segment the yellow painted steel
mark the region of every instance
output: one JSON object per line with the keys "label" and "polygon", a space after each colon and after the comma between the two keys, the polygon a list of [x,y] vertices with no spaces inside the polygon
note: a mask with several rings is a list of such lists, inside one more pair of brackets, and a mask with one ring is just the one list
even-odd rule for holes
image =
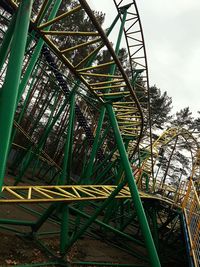
{"label": "yellow painted steel", "polygon": [[[62,170],[62,169],[56,162],[51,159],[49,160],[46,158],[38,154],[36,154],[41,161],[42,159],[42,161],[47,163],[48,165],[52,165],[56,166],[57,169]],[[15,143],[12,143],[12,146],[19,148],[23,150],[27,150],[27,148]],[[50,157],[43,151],[40,152],[45,154],[44,155],[48,156],[49,159]],[[33,152],[31,151],[31,153],[35,153]]]}
{"label": "yellow painted steel", "polygon": [[[159,154],[160,148],[164,147],[177,137],[181,136],[189,146],[191,151],[191,158],[194,163],[198,150],[199,152],[199,146],[196,139],[194,137],[189,131],[183,128],[179,128],[178,126],[177,128],[173,127],[175,128],[170,128],[163,132],[153,144],[152,147],[152,154],[151,151],[150,146],[146,146],[145,150],[148,154],[140,167],[141,171],[136,174],[136,179],[139,186],[142,187],[144,183],[146,182],[142,181],[142,176],[145,172],[150,178],[150,180],[152,179],[151,174],[152,176],[152,170],[159,156]],[[154,185],[153,184],[151,180],[150,184],[152,187],[149,189],[156,190],[154,189],[159,190],[160,188],[159,182]],[[195,171],[192,171],[194,173],[198,172],[196,167]],[[194,164],[193,166],[193,170],[194,170]]]}
{"label": "yellow painted steel", "polygon": [[[114,61],[110,61],[102,64],[94,65],[89,67],[81,68],[83,69],[78,69],[79,72],[91,70],[103,68],[109,66],[113,65],[116,63]],[[107,82],[109,83],[109,79]]]}
{"label": "yellow painted steel", "polygon": [[[126,87],[125,83],[124,85],[122,84],[120,84],[118,85],[110,85],[104,86],[92,87],[93,90],[103,90],[112,89],[115,88],[113,89],[122,88]],[[116,81],[114,82],[118,83],[120,82]],[[108,81],[105,83],[110,83]],[[98,84],[99,86],[99,83]]]}
{"label": "yellow painted steel", "polygon": [[195,267],[199,267],[200,265],[200,203],[199,196],[193,181],[192,182],[192,178],[188,187],[188,191],[187,192],[182,206],[186,222],[189,237],[191,248],[191,255],[193,258]]}
{"label": "yellow painted steel", "polygon": [[42,24],[39,27],[38,25],[38,29],[42,29],[46,28],[46,27],[56,23],[59,21],[60,21],[64,18],[70,15],[75,13],[76,12],[80,11],[82,9],[81,5],[77,5],[76,7],[66,12],[65,12],[59,16],[47,22]]}
{"label": "yellow painted steel", "polygon": [[[64,186],[60,185],[50,186],[46,186],[40,185],[42,186],[4,186],[1,193],[0,204],[7,203],[7,204],[12,203],[31,203],[54,202],[71,202],[91,200],[97,200],[95,201],[107,199],[110,195],[116,188],[118,186],[110,185],[66,185]],[[173,204],[177,206],[180,204],[174,203],[172,199],[162,196],[162,197],[158,195],[148,194],[144,192],[139,192],[141,198],[152,199],[156,199],[160,201],[163,201],[169,204]],[[118,194],[115,198],[132,198],[128,186],[124,186],[124,187]]]}
{"label": "yellow painted steel", "polygon": [[[43,156],[39,155],[38,155],[41,160],[46,162],[50,165],[54,166],[59,170],[61,170],[61,168],[47,153],[43,150],[40,151]],[[14,122],[14,126],[33,144],[34,147],[35,143],[35,142],[23,129],[15,120]],[[24,147],[14,143],[13,145],[22,149],[27,149]]]}
{"label": "yellow painted steel", "polygon": [[[89,84],[92,86],[99,85],[97,86],[102,85],[116,83],[120,83],[124,81],[119,79],[117,80],[113,80],[111,81],[97,82]],[[99,86],[98,89],[100,88]],[[94,87],[93,89],[95,89]]]}
{"label": "yellow painted steel", "polygon": [[65,31],[41,31],[41,33],[51,35],[56,35],[60,36],[61,35],[76,36],[99,36],[99,33],[97,32],[81,32]]}
{"label": "yellow painted steel", "polygon": [[[81,75],[88,76],[105,77],[103,78],[114,78],[112,79],[116,78],[120,78],[121,76],[109,74],[98,73],[94,73],[80,72]],[[106,83],[108,83],[111,81],[106,81]],[[91,85],[94,85],[92,82]]]}
{"label": "yellow painted steel", "polygon": [[79,44],[76,45],[69,48],[68,48],[61,50],[61,53],[65,54],[70,51],[74,51],[73,50],[82,48],[87,46],[90,45],[94,44],[102,40],[100,38],[96,38],[98,39],[95,39],[91,41],[86,42]]}
{"label": "yellow painted steel", "polygon": [[98,93],[98,96],[102,97],[111,96],[120,96],[127,95],[131,94],[127,91],[117,91],[119,92],[115,92],[103,93]]}
{"label": "yellow painted steel", "polygon": [[35,24],[37,24],[39,20],[40,20],[43,13],[48,2],[48,0],[44,0],[44,1],[39,11],[35,20]]}
{"label": "yellow painted steel", "polygon": [[[90,91],[101,103],[107,102],[108,98],[112,102],[112,98],[118,101],[118,106],[114,101],[113,105],[117,120],[120,125],[120,131],[123,137],[127,137],[130,139],[128,152],[131,156],[139,144],[142,135],[143,123],[143,116],[141,108],[132,86],[119,60],[116,56],[113,48],[106,36],[106,30],[104,31],[97,22],[95,16],[81,3],[68,10],[63,10],[55,19],[40,22],[36,15],[33,22],[35,29],[40,35],[51,49],[57,56],[69,69]],[[76,26],[70,25],[62,31],[56,31],[54,26],[59,23],[61,25],[66,18],[70,19],[71,15],[75,16],[79,12],[84,12],[89,22],[94,25],[94,31],[88,32],[84,32]],[[86,67],[85,63],[94,55],[98,53],[101,49],[105,49],[108,54],[108,60],[103,64],[98,64],[94,61],[92,67]],[[66,38],[74,36],[82,36],[85,38],[74,38],[73,46],[69,47],[62,47],[59,41],[59,36]],[[77,52],[86,47],[85,51],[90,51],[81,58],[80,57],[78,62],[74,62],[70,52]],[[121,106],[126,105],[126,110],[132,116],[132,120],[129,121],[127,117],[118,117],[118,113],[121,112]],[[111,65],[114,66],[118,75],[109,75]],[[134,69],[141,69],[141,65],[139,61],[134,61]],[[38,12],[38,16],[41,16],[42,11],[40,10],[45,8],[46,2],[44,1]],[[142,54],[139,50],[134,51],[134,56],[136,59],[138,55]],[[142,65],[142,70],[146,71],[146,66]],[[8,0],[10,3],[14,4],[14,1]],[[143,40],[141,40],[140,45],[143,44]],[[14,8],[18,8],[16,4]],[[138,127],[134,127],[136,123]],[[50,25],[49,29],[46,28]]]}

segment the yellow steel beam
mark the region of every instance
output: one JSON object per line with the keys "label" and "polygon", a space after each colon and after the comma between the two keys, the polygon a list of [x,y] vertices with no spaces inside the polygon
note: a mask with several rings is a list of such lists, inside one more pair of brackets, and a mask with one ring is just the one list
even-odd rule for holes
{"label": "yellow steel beam", "polygon": [[[111,89],[122,88],[126,87],[126,84],[121,84],[123,83],[116,85],[109,85],[109,84],[106,86],[92,87],[92,90],[100,90]],[[107,83],[109,82],[108,80]]]}
{"label": "yellow steel beam", "polygon": [[[115,190],[117,186],[113,185],[64,185],[66,186],[58,185],[53,186],[4,186],[1,193],[0,204],[7,203],[7,204],[12,203],[30,203],[53,202],[71,202],[91,200],[103,200],[109,197],[111,193]],[[172,200],[154,195],[151,195],[140,191],[141,198],[156,199],[167,202],[173,205]],[[131,198],[131,195],[128,186],[125,186],[118,194],[115,198]]]}
{"label": "yellow steel beam", "polygon": [[123,79],[116,79],[114,80],[110,80],[112,81],[106,80],[108,81],[100,82],[90,83],[90,86],[97,86],[101,85],[110,84],[116,83],[117,84],[123,82]]}
{"label": "yellow steel beam", "polygon": [[[112,101],[112,99],[116,100],[116,96],[120,98],[118,101],[119,107],[113,103],[114,109],[117,116],[118,110],[119,109],[121,113],[121,106],[126,107],[128,104],[128,112],[132,111],[133,117],[132,124],[133,128],[127,126],[128,118],[123,120],[125,123],[123,129],[120,126],[121,134],[124,135],[125,129],[129,136],[135,136],[129,143],[128,154],[131,156],[136,149],[142,135],[143,123],[143,117],[141,108],[138,100],[126,73],[119,59],[116,55],[112,45],[107,37],[107,31],[104,31],[97,22],[95,16],[82,4],[78,5],[69,10],[64,10],[61,12],[54,18],[45,22],[40,22],[36,15],[35,23],[33,19],[33,27],[54,53],[69,69],[90,91],[101,103],[107,102],[108,98]],[[75,25],[76,27],[71,23],[60,31],[55,30],[56,24],[64,22],[65,19],[70,19],[70,15],[78,16],[78,12],[84,12],[85,16],[94,27],[94,31],[89,32],[89,31],[84,32],[79,25]],[[97,61],[93,62],[92,66],[87,66],[86,64],[94,55],[96,56],[101,49],[107,50],[108,54],[107,61],[99,65]],[[60,45],[59,36],[74,38],[73,46],[64,48],[64,47]],[[82,57],[78,58],[78,62],[73,60],[69,51],[77,50],[81,51],[86,47],[85,51],[89,51]],[[119,75],[109,75],[111,65],[112,66],[116,66],[116,72],[121,74]],[[46,5],[46,1],[44,0],[44,2],[38,14],[39,18]],[[138,130],[136,135],[134,124],[135,121],[140,121]],[[125,92],[119,92],[119,88],[123,88]],[[13,0],[8,0],[9,3],[13,4]],[[100,91],[106,89],[105,93],[98,92]],[[116,84],[114,79],[119,79]],[[75,38],[81,36],[84,38]],[[14,5],[16,9],[18,5]],[[94,83],[94,79],[95,77],[95,86]],[[121,125],[122,120],[120,120]]]}
{"label": "yellow steel beam", "polygon": [[39,30],[46,28],[46,27],[51,25],[68,16],[75,13],[76,12],[77,12],[82,9],[81,5],[79,5],[74,8],[68,11],[53,19],[45,23],[40,25],[39,27],[38,25],[38,29],[41,29]]}
{"label": "yellow steel beam", "polygon": [[88,70],[92,70],[100,68],[102,68],[112,65],[116,64],[115,63],[114,61],[110,61],[105,63],[104,63],[96,65],[95,67],[95,65],[88,67],[87,67],[80,69],[76,70],[79,72],[83,72]]}
{"label": "yellow steel beam", "polygon": [[64,35],[67,36],[65,35],[70,36],[99,36],[99,33],[97,32],[88,32],[72,31],[46,31],[42,30],[41,33],[48,35],[56,35],[60,36]]}
{"label": "yellow steel beam", "polygon": [[101,38],[97,38],[91,41],[85,42],[84,42],[68,48],[60,50],[62,51],[60,52],[64,54],[66,53],[70,51],[71,51],[87,46],[101,41]]}

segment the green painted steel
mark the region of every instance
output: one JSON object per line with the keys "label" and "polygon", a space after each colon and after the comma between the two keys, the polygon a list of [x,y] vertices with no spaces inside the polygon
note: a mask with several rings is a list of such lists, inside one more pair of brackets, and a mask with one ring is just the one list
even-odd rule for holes
{"label": "green painted steel", "polygon": [[60,253],[61,255],[65,255],[65,250],[68,244],[70,238],[69,235],[69,209],[68,205],[64,203],[64,204],[61,205],[61,218],[60,235]]}
{"label": "green painted steel", "polygon": [[[132,241],[138,245],[143,246],[144,246],[144,243],[139,240],[136,239],[125,233],[124,233],[121,231],[97,219],[95,219],[94,222],[95,223],[106,228],[107,229],[114,232],[115,233]],[[90,219],[90,215],[86,214],[86,213],[79,210],[73,207],[69,206],[69,209],[79,214],[83,217]]]}
{"label": "green painted steel", "polygon": [[[85,170],[84,176],[88,179],[90,178],[93,172],[93,169],[95,157],[98,149],[98,143],[100,136],[105,115],[105,109],[104,105],[101,109],[99,117],[98,125],[96,131],[94,142],[92,147],[92,151],[91,152],[89,161],[87,165],[86,172]],[[88,183],[89,181],[90,180],[86,181]]]}
{"label": "green painted steel", "polygon": [[56,205],[55,204],[51,204],[45,211],[41,216],[35,223],[32,228],[32,232],[34,233],[37,232],[44,223],[54,211],[56,209]]}
{"label": "green painted steel", "polygon": [[0,219],[0,224],[7,224],[14,225],[29,226],[33,226],[34,224],[34,222],[30,221],[15,220],[13,219]]}
{"label": "green painted steel", "polygon": [[30,16],[32,5],[33,0],[28,0],[22,2],[19,8],[16,20],[16,23],[14,31],[9,60],[4,84],[1,91],[0,96],[0,126],[1,130],[0,155],[0,192],[3,185],[7,158],[9,150],[9,146],[12,128],[14,115],[16,107],[17,102],[17,98],[19,86],[22,67],[27,37],[28,33],[28,29],[30,21]]}
{"label": "green painted steel", "polygon": [[[20,84],[19,89],[17,100],[17,102],[18,104],[24,91],[28,81],[38,60],[41,53],[42,48],[44,44],[44,43],[43,39],[39,39],[39,40],[35,48],[28,66],[23,78]],[[59,8],[62,1],[63,0],[58,0],[55,2],[50,15],[49,14],[49,18],[50,20],[54,18]],[[48,2],[49,2],[47,6],[45,7],[48,7],[51,3],[53,1],[49,0]],[[42,15],[41,18],[42,20]]]}
{"label": "green painted steel", "polygon": [[129,161],[123,141],[120,133],[118,125],[113,108],[111,104],[107,103],[106,106],[111,124],[112,126],[119,151],[121,159],[121,161],[123,165],[126,177],[136,211],[143,235],[148,252],[151,264],[153,267],[157,267],[161,266],[151,233],[146,217],[142,204],[137,188]]}
{"label": "green painted steel", "polygon": [[68,126],[66,139],[64,151],[64,156],[63,160],[61,176],[60,175],[60,180],[58,181],[60,185],[64,185],[69,183],[70,173],[70,161],[72,149],[73,141],[74,122],[75,118],[75,94],[76,86],[72,91],[69,97],[69,111]]}
{"label": "green painted steel", "polygon": [[65,266],[67,265],[58,261],[50,261],[52,262],[38,263],[29,264],[17,265],[14,266],[18,267],[33,267],[48,266],[57,266],[55,265],[61,266]]}
{"label": "green painted steel", "polygon": [[[73,91],[72,89],[72,91],[69,97],[69,105],[70,105],[69,109],[69,114],[67,134],[64,152],[64,156],[62,170],[61,176],[59,182],[59,184],[63,184],[64,185],[69,183],[70,173],[70,162],[72,150],[73,140],[74,123],[75,109],[75,99],[76,93],[75,95],[76,85]],[[68,243],[69,239],[69,212],[68,207],[66,204],[62,204],[61,207],[61,212],[62,216],[61,220],[60,241],[60,251],[62,255],[65,254],[65,249]]]}
{"label": "green painted steel", "polygon": [[120,191],[124,186],[125,184],[125,182],[120,183],[117,187],[111,194],[103,203],[99,208],[97,208],[93,215],[90,218],[76,234],[71,238],[67,247],[66,248],[67,251],[81,235],[82,236],[88,227],[93,223],[100,213],[101,211],[105,209],[115,197]]}
{"label": "green painted steel", "polygon": [[1,44],[0,53],[0,70],[2,69],[3,65],[5,62],[5,60],[8,54],[11,44],[14,30],[16,21],[16,14],[14,14],[9,24],[8,28]]}
{"label": "green painted steel", "polygon": [[111,266],[115,267],[113,266],[122,267],[148,267],[148,265],[140,264],[123,264],[115,263],[99,262],[84,262],[78,261],[76,262],[72,262],[72,266],[75,265],[79,265],[94,266]]}
{"label": "green painted steel", "polygon": [[[35,156],[42,148],[48,136],[48,135],[52,129],[58,119],[66,106],[66,105],[68,101],[69,100],[65,99],[64,103],[63,103],[58,112],[54,117],[52,121],[45,130],[42,137],[41,138],[36,147],[34,151],[35,153],[30,154],[30,158],[29,156],[24,166],[23,167],[21,172],[16,179],[15,184],[16,186],[22,178],[24,174],[31,162]],[[32,148],[30,146],[30,149],[26,152],[28,153],[30,152]]]}
{"label": "green painted steel", "polygon": [[[115,114],[112,105],[113,97],[109,95],[107,104],[101,106],[93,144],[90,155],[88,155],[87,147],[90,149],[86,139],[79,145],[86,147],[81,178],[81,183],[91,183],[91,177],[95,174],[95,183],[114,183],[118,184],[117,189],[111,194],[109,198],[102,203],[98,203],[93,214],[86,214],[86,205],[94,205],[92,202],[82,206],[78,209],[66,204],[56,204],[50,205],[42,214],[35,212],[41,217],[35,222],[29,222],[25,221],[4,219],[0,220],[2,224],[24,225],[31,226],[33,236],[37,236],[37,232],[40,228],[47,220],[51,221],[51,215],[57,209],[60,213],[60,220],[58,224],[60,228],[60,253],[62,257],[71,248],[78,238],[84,234],[93,223],[100,225],[104,229],[109,230],[118,235],[129,240],[138,245],[144,246],[146,245],[149,255],[151,266],[155,267],[159,267],[160,264],[157,253],[144,211],[134,179],[127,154],[127,149],[130,138],[121,136]],[[37,81],[37,70],[41,65],[40,58],[42,58],[41,51],[44,41],[40,38],[34,49],[20,83],[20,78],[24,52],[28,52],[29,46],[26,44],[29,18],[22,15],[26,31],[21,39],[18,43],[17,34],[19,37],[20,31],[17,32],[18,21],[13,31],[13,22],[11,22],[7,33],[4,37],[4,42],[0,52],[2,59],[0,65],[3,64],[12,40],[11,52],[6,79],[0,99],[3,106],[0,105],[0,125],[5,145],[0,144],[3,150],[0,149],[0,187],[2,187],[5,167],[5,163],[8,151],[10,134],[16,105],[20,100],[27,85],[31,81],[28,93],[23,104],[22,112],[17,119],[19,123],[22,118],[35,80]],[[32,179],[36,170],[43,166],[40,161],[39,157],[44,146],[47,141],[51,131],[58,121],[65,108],[69,107],[69,113],[66,117],[67,123],[63,124],[67,129],[67,134],[66,139],[64,130],[62,138],[65,139],[64,156],[60,161],[62,166],[62,171],[57,173],[58,180],[55,182],[61,184],[67,184],[74,180],[70,177],[72,165],[72,155],[74,142],[75,122],[76,124],[75,111],[75,100],[80,96],[77,92],[82,83],[78,80],[68,99],[67,98],[57,110],[57,100],[60,92],[54,91],[51,99],[48,94],[45,100],[45,104],[40,107],[32,128],[36,127],[44,115],[48,107],[51,106],[50,114],[47,121],[43,134],[36,144],[30,144],[25,153],[20,153],[20,159],[23,160],[21,171],[16,179],[16,184],[20,181],[30,166],[34,165],[32,172]],[[132,200],[136,211],[132,210],[131,204],[129,212],[134,212],[134,214],[126,218],[124,208],[124,202],[115,201],[114,198],[127,181],[131,192]],[[109,28],[106,32],[107,37],[111,32],[119,19],[121,19],[119,32],[115,49],[115,55],[119,54],[123,31],[130,5],[127,5],[122,8]],[[94,164],[98,150],[102,147],[108,133],[113,131],[117,143],[117,147],[106,151],[104,160]],[[137,216],[142,230],[145,244],[124,232],[126,228]],[[97,58],[98,53],[103,46],[103,41],[92,55],[88,59],[84,67],[90,67]],[[44,9],[41,14],[35,25],[39,25],[44,17],[48,15],[48,10],[52,3],[52,0],[47,0]],[[53,7],[47,20],[53,19],[56,15],[62,0],[53,1]],[[76,231],[70,237],[69,232],[72,223],[70,220],[70,210],[77,213],[76,221],[74,222]],[[106,263],[80,262],[80,265],[115,266],[115,264]],[[116,222],[116,228],[114,228],[111,220],[115,211],[120,213],[120,222]],[[155,242],[157,247],[156,214],[152,218]],[[30,28],[31,34],[28,38],[29,45],[34,39],[37,33],[33,30],[35,26]],[[44,266],[61,264],[63,263],[49,262],[43,264],[25,265],[26,266]],[[136,70],[133,74],[132,86],[136,82],[141,70]],[[108,72],[111,76],[116,74],[116,65],[112,64]],[[110,161],[118,147],[121,156],[111,162]],[[116,266],[122,266],[126,267],[133,266],[145,266],[134,264],[116,264]],[[13,49],[16,44],[18,55],[13,56]],[[5,125],[5,114],[10,117],[8,121],[9,126]],[[15,70],[17,77],[13,87],[13,74]],[[104,211],[102,222],[96,218]],[[94,106],[96,102],[88,97],[88,102]],[[29,1],[22,1],[23,5],[19,8],[18,13],[22,12],[22,6]],[[142,259],[142,255],[133,252],[135,257]],[[146,186],[147,192],[149,180],[146,176]],[[80,217],[87,219],[83,225]],[[108,124],[104,129],[104,123],[106,119]],[[43,30],[50,29],[50,25]],[[19,54],[19,45],[22,52]],[[58,114],[53,114],[56,109]],[[16,66],[16,60],[20,61]],[[12,80],[12,86],[8,79]],[[16,130],[12,139],[14,140]],[[105,93],[110,93],[108,89]],[[12,99],[11,96],[11,87],[12,89]],[[54,102],[52,105],[52,98]]]}

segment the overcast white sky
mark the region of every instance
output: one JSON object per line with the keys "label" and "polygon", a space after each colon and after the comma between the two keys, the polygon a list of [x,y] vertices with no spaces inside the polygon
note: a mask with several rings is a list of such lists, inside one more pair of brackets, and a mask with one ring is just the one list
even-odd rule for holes
{"label": "overcast white sky", "polygon": [[[195,117],[199,109],[200,112],[200,104],[199,106],[200,96],[199,84],[200,82],[200,0],[138,0],[137,3],[143,27],[149,70],[150,85],[155,85],[163,91],[167,91],[168,95],[172,97],[173,101],[174,112],[179,110],[182,108],[189,106]],[[88,2],[92,8],[103,11],[107,16],[109,18],[113,17],[114,12],[112,0],[88,0]]]}

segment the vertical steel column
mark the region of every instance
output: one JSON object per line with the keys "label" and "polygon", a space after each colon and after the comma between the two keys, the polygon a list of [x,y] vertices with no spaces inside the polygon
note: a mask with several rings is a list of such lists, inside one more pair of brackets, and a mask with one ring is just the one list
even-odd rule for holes
{"label": "vertical steel column", "polygon": [[[102,127],[105,115],[106,108],[103,106],[101,108],[98,124],[94,141],[88,164],[87,165],[85,173],[84,171],[84,176],[89,179],[90,178],[92,174],[95,157],[98,150],[98,144]],[[113,29],[117,22],[120,17],[120,15],[118,14],[112,23],[107,32],[106,35],[109,36],[109,35]],[[120,32],[118,38],[117,45],[115,51],[118,55],[119,49],[119,47],[122,36],[122,32]],[[115,65],[111,68],[110,73],[110,74],[114,74],[115,70]],[[87,66],[91,65],[94,59],[93,56],[87,64]],[[124,24],[122,22],[123,26],[121,28],[123,29]]]}
{"label": "vertical steel column", "polygon": [[[63,162],[62,171],[59,183],[63,185],[68,184],[69,180],[70,170],[70,163],[71,155],[73,140],[74,117],[75,113],[75,92],[76,86],[72,92],[71,92],[70,96],[70,100],[69,105],[70,103],[70,109],[68,126],[67,135],[64,152],[64,157]],[[61,206],[62,218],[61,218],[60,239],[60,253],[63,254],[65,253],[65,249],[69,240],[69,233],[68,235],[69,229],[69,209],[67,204],[63,203]]]}
{"label": "vertical steel column", "polygon": [[25,48],[26,44],[31,12],[32,4],[33,0],[25,0],[27,1],[22,1],[18,11],[14,32],[9,60],[6,74],[5,81],[0,93],[0,130],[1,134],[0,151],[0,192],[3,184],[5,171],[10,139],[15,111],[21,73]]}
{"label": "vertical steel column", "polygon": [[[19,102],[26,86],[31,74],[40,55],[44,43],[43,39],[40,38],[34,51],[28,66],[23,78],[20,84],[19,89],[17,100]],[[59,8],[62,1],[63,0],[57,0],[54,5],[50,14],[49,19],[49,20],[53,19],[58,11]],[[51,0],[49,0],[49,1],[46,7],[45,6],[45,10],[48,8],[51,3]],[[47,29],[51,28],[50,27],[50,26],[46,28]],[[41,16],[40,19],[42,18]]]}
{"label": "vertical steel column", "polygon": [[2,67],[5,62],[6,57],[10,48],[11,43],[13,35],[13,33],[15,26],[16,18],[16,14],[14,14],[11,20],[7,30],[5,34],[1,45],[0,52],[0,71]]}
{"label": "vertical steel column", "polygon": [[96,131],[95,139],[94,140],[92,149],[89,161],[85,172],[84,175],[85,176],[87,180],[86,182],[90,180],[89,179],[91,176],[93,171],[93,167],[96,154],[98,150],[98,142],[99,140],[102,127],[105,115],[105,109],[104,105],[101,109],[99,118],[98,125]]}
{"label": "vertical steel column", "polygon": [[[50,125],[48,125],[44,132],[35,149],[35,153],[38,153],[42,147],[44,143],[45,142],[48,135],[52,129],[54,125],[60,116],[66,106],[67,102],[67,100],[65,100],[63,104],[60,108],[60,109],[53,119]],[[32,153],[28,159],[24,167],[23,167],[21,172],[17,178],[16,176],[15,184],[13,185],[17,185],[19,181],[20,181],[23,176],[23,175],[27,169],[30,163],[33,159],[34,157],[34,153]],[[27,152],[27,155],[32,148],[31,146]]]}
{"label": "vertical steel column", "polygon": [[115,189],[110,195],[103,203],[100,207],[98,207],[89,219],[89,220],[85,222],[85,223],[78,232],[73,235],[70,240],[65,249],[68,250],[74,243],[74,242],[78,240],[78,239],[87,229],[96,219],[101,212],[103,210],[107,207],[124,186],[125,185],[125,181],[122,181]]}
{"label": "vertical steel column", "polygon": [[121,161],[123,165],[126,177],[129,187],[132,198],[137,215],[138,219],[145,242],[146,247],[148,252],[151,264],[154,267],[159,267],[161,266],[151,233],[142,204],[137,188],[132,172],[132,171],[126,151],[118,125],[112,105],[109,103],[107,103],[106,106],[110,121],[112,127],[114,132],[114,134],[119,152],[120,153]]}
{"label": "vertical steel column", "polygon": [[70,105],[69,118],[66,141],[64,151],[64,157],[62,167],[62,171],[60,179],[59,184],[63,185],[68,184],[69,180],[69,165],[70,153],[72,144],[73,130],[74,121],[75,111],[75,90],[73,90],[70,95],[69,98],[70,98],[69,105]]}

